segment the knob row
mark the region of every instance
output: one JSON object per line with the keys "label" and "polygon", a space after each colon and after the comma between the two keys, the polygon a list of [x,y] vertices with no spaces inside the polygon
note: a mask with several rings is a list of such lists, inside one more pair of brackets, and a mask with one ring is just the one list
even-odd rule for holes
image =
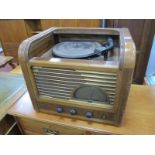
{"label": "knob row", "polygon": [[[77,110],[72,108],[70,110],[69,108],[69,113],[72,115],[76,115],[77,114]],[[91,112],[86,112],[85,115],[87,118],[92,118],[93,117],[93,113]],[[64,111],[63,107],[57,107],[56,110],[58,113],[63,113]]]}

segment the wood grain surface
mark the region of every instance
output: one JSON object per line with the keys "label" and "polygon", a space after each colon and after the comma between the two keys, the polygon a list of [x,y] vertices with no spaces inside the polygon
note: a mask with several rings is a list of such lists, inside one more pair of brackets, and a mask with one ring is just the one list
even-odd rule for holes
{"label": "wood grain surface", "polygon": [[146,86],[142,85],[132,85],[126,109],[124,116],[123,121],[120,127],[117,127],[100,123],[91,122],[82,120],[59,116],[57,115],[51,115],[43,113],[37,112],[34,109],[28,93],[25,94],[22,98],[18,100],[14,106],[10,109],[8,113],[15,116],[22,118],[27,118],[31,120],[35,120],[40,122],[49,123],[53,123],[59,125],[64,125],[70,127],[83,129],[87,131],[88,130],[97,133],[102,134],[106,133],[117,134],[155,134],[155,87]]}

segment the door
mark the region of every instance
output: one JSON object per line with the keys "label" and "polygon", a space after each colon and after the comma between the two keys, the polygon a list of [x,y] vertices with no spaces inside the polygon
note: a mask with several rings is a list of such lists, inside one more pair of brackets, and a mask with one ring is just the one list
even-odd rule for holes
{"label": "door", "polygon": [[110,27],[114,27],[119,28],[124,27],[129,28],[131,34],[135,43],[137,52],[136,55],[136,64],[134,72],[133,82],[138,84],[142,84],[144,79],[146,69],[148,60],[150,54],[151,46],[153,40],[153,36],[155,32],[155,25],[154,27],[155,20],[150,20],[142,19],[136,20],[138,19],[116,19],[114,20],[110,19],[106,21],[107,25],[105,26]]}

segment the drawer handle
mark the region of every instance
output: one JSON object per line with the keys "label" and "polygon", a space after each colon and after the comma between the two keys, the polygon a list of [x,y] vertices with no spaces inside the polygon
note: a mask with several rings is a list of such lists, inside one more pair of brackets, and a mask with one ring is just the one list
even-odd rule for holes
{"label": "drawer handle", "polygon": [[43,128],[43,132],[44,130],[45,134],[50,135],[58,135],[59,133],[59,131],[53,130],[51,129]]}

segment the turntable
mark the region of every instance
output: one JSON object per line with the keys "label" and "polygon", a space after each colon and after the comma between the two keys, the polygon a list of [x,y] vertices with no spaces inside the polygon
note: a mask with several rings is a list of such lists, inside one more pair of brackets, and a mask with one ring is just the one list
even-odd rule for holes
{"label": "turntable", "polygon": [[123,28],[119,29],[88,28],[87,28],[51,28],[44,31],[23,41],[19,48],[19,58],[29,93],[35,110],[51,114],[56,114],[81,119],[106,123],[116,125],[120,125],[127,100],[132,79],[135,62],[135,46],[128,29]]}

